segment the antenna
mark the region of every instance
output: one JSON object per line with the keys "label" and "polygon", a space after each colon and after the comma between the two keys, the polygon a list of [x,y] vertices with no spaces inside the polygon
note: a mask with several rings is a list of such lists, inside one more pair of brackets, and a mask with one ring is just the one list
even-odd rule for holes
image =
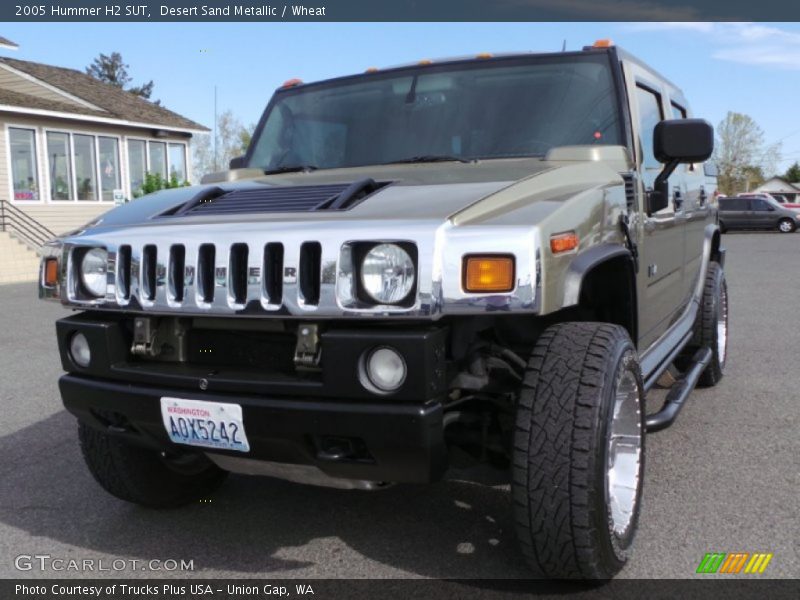
{"label": "antenna", "polygon": [[219,170],[217,162],[217,122],[218,118],[217,113],[217,86],[215,83],[214,88],[214,111],[213,140],[213,152],[214,172]]}
{"label": "antenna", "polygon": [[562,50],[560,51],[565,52],[566,50],[566,46],[567,42],[566,39],[564,39],[562,45]]}

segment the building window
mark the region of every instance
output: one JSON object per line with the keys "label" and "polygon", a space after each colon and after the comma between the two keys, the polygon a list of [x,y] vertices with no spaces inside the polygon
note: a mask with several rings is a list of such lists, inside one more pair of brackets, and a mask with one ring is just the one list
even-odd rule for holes
{"label": "building window", "polygon": [[119,144],[116,138],[99,136],[98,141],[98,149],[100,169],[100,179],[101,197],[103,201],[113,201],[113,190],[121,188],[121,182],[119,152]]}
{"label": "building window", "polygon": [[134,197],[141,195],[141,189],[143,185],[146,171],[146,149],[145,142],[141,140],[128,140],[128,153],[130,188],[131,196]]}
{"label": "building window", "polygon": [[28,200],[39,201],[39,195],[37,182],[38,178],[36,163],[36,154],[35,131],[29,129],[9,128],[9,140],[14,199],[22,201]]}
{"label": "building window", "polygon": [[167,169],[167,165],[166,144],[162,142],[149,142],[149,166],[148,171],[154,174],[158,174],[164,179],[166,179],[168,174]]}
{"label": "building window", "polygon": [[169,175],[172,180],[173,176],[178,182],[179,184],[183,184],[187,178],[185,145],[177,143],[169,143]]}
{"label": "building window", "polygon": [[73,196],[73,187],[68,134],[59,132],[46,132],[47,160],[49,170],[48,175],[50,186],[50,200],[71,200]]}
{"label": "building window", "polygon": [[77,191],[77,199],[82,201],[87,200],[97,200],[97,186],[95,145],[93,136],[80,134],[73,134],[74,157]]}

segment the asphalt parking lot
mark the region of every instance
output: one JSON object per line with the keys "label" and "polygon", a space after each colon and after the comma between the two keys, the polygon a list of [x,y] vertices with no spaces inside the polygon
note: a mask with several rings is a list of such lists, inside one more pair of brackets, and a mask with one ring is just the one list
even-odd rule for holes
{"label": "asphalt parking lot", "polygon": [[[375,493],[311,488],[270,479],[234,476],[207,502],[174,511],[152,511],[126,504],[103,493],[84,467],[77,444],[75,420],[62,409],[56,384],[60,371],[52,322],[66,313],[60,306],[37,301],[34,284],[0,285],[0,577],[42,577],[40,571],[17,571],[14,558],[21,554],[46,554],[67,559],[192,560],[197,577],[522,578],[527,576],[514,539],[507,488],[450,481],[430,486],[398,486]],[[631,578],[691,578],[705,552],[773,552],[767,575],[784,578],[800,578],[800,475],[800,398],[798,370],[800,366],[800,235],[746,233],[725,235],[731,314],[729,360],[725,379],[714,389],[696,391],[672,428],[648,437],[644,506],[634,557],[620,576]],[[84,576],[183,576],[187,573],[129,570],[109,573],[86,572]]]}

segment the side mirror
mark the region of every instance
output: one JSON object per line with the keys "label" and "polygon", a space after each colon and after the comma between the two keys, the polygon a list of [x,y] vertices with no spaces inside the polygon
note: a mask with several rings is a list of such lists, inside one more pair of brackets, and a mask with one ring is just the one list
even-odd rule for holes
{"label": "side mirror", "polygon": [[229,169],[233,170],[235,169],[246,168],[246,156],[239,156],[231,159],[229,165]]}
{"label": "side mirror", "polygon": [[667,165],[673,162],[677,164],[686,163],[699,163],[704,162],[713,154],[714,144],[714,136],[713,127],[703,119],[678,119],[658,122],[654,130],[653,147],[654,155],[658,161]]}
{"label": "side mirror", "polygon": [[654,181],[654,189],[648,194],[647,207],[647,213],[651,214],[666,207],[669,201],[669,195],[667,183],[668,178],[679,164],[688,163],[700,163],[705,161],[713,154],[714,144],[714,136],[713,127],[706,121],[702,119],[678,119],[661,121],[654,128],[653,149],[654,155],[659,162],[664,163],[664,168]]}

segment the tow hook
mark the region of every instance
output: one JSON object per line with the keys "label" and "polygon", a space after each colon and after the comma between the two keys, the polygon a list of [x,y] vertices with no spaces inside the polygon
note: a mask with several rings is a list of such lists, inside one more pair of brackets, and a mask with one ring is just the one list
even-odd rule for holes
{"label": "tow hook", "polygon": [[321,357],[321,352],[319,336],[318,325],[314,324],[299,324],[297,332],[297,339],[294,357],[294,363],[296,368],[303,370],[318,370]]}
{"label": "tow hook", "polygon": [[134,321],[133,341],[131,349],[131,354],[135,356],[152,356],[155,345],[157,331],[157,327],[154,319],[141,317],[136,317]]}

